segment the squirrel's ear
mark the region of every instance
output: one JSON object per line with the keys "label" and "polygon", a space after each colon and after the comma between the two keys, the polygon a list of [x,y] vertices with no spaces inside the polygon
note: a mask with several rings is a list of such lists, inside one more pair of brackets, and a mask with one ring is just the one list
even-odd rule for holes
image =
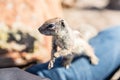
{"label": "squirrel's ear", "polygon": [[65,25],[64,20],[59,21],[61,22],[61,26],[65,27]]}

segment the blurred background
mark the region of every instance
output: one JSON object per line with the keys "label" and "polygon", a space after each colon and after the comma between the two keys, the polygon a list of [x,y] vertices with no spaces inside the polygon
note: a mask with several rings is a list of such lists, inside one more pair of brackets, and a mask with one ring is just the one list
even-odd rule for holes
{"label": "blurred background", "polygon": [[0,0],[0,68],[11,67],[16,66],[22,68],[32,65],[32,64],[41,63],[47,62],[50,58],[51,42],[51,37],[45,36],[40,34],[37,29],[38,29],[43,22],[49,19],[56,17],[61,17],[67,20],[69,24],[72,28],[77,29],[82,25],[86,25],[95,27],[98,31],[100,31],[109,27],[115,26],[116,25],[120,25],[119,18],[120,20],[120,0],[32,0]]}

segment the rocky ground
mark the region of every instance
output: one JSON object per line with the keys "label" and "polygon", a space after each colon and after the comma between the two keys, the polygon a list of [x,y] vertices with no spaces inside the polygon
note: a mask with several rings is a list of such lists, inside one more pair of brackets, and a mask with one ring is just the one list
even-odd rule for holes
{"label": "rocky ground", "polygon": [[94,26],[95,27],[99,30],[106,29],[104,28],[111,27],[116,25],[120,25],[119,18],[120,20],[120,11],[116,10],[109,10],[104,8],[107,4],[107,0],[100,0],[102,1],[95,0],[91,0],[91,2],[87,0],[79,0],[82,2],[77,2],[75,6],[73,8],[65,9],[64,10],[64,15],[65,19],[69,22],[70,26],[74,28],[79,28],[79,26],[83,24],[88,25]]}

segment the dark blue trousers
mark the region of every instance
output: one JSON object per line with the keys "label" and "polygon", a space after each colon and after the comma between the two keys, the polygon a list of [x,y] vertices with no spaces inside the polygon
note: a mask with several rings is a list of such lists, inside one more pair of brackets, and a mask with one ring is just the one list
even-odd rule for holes
{"label": "dark blue trousers", "polygon": [[75,58],[72,63],[69,69],[65,69],[61,64],[62,60],[62,58],[60,58],[56,60],[54,68],[50,70],[48,70],[48,63],[40,64],[35,65],[31,67],[26,70],[27,71],[34,74],[38,75],[42,77],[46,77],[51,79],[52,80],[106,80],[116,69],[120,67],[120,26],[116,26],[118,27],[113,27],[100,32],[97,36],[90,40],[90,42],[89,42],[94,49],[95,51],[95,53],[99,59],[100,60],[98,65],[94,66],[95,65],[90,64],[89,60],[85,57],[83,56]]}

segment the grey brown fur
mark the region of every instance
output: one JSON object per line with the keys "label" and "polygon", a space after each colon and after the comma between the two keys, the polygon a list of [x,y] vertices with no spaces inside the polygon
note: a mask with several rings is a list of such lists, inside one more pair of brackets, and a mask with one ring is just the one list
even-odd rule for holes
{"label": "grey brown fur", "polygon": [[[54,64],[55,58],[57,58],[61,56],[63,56],[64,60],[63,58],[63,66],[66,66],[64,67],[69,68],[70,65],[72,60],[73,60],[74,56],[78,55],[82,55],[83,54],[89,57],[92,64],[96,65],[97,63],[98,65],[98,61],[99,61],[95,54],[94,55],[94,51],[92,47],[88,44],[88,40],[85,40],[79,32],[72,30],[69,26],[66,21],[60,18],[56,18],[48,20],[39,28],[40,33],[45,34],[43,35],[53,36],[52,41],[52,52],[51,50],[52,55],[52,59],[51,59],[49,64],[48,67],[50,69],[52,68]],[[61,50],[57,50],[57,47],[61,48],[59,49]]]}

